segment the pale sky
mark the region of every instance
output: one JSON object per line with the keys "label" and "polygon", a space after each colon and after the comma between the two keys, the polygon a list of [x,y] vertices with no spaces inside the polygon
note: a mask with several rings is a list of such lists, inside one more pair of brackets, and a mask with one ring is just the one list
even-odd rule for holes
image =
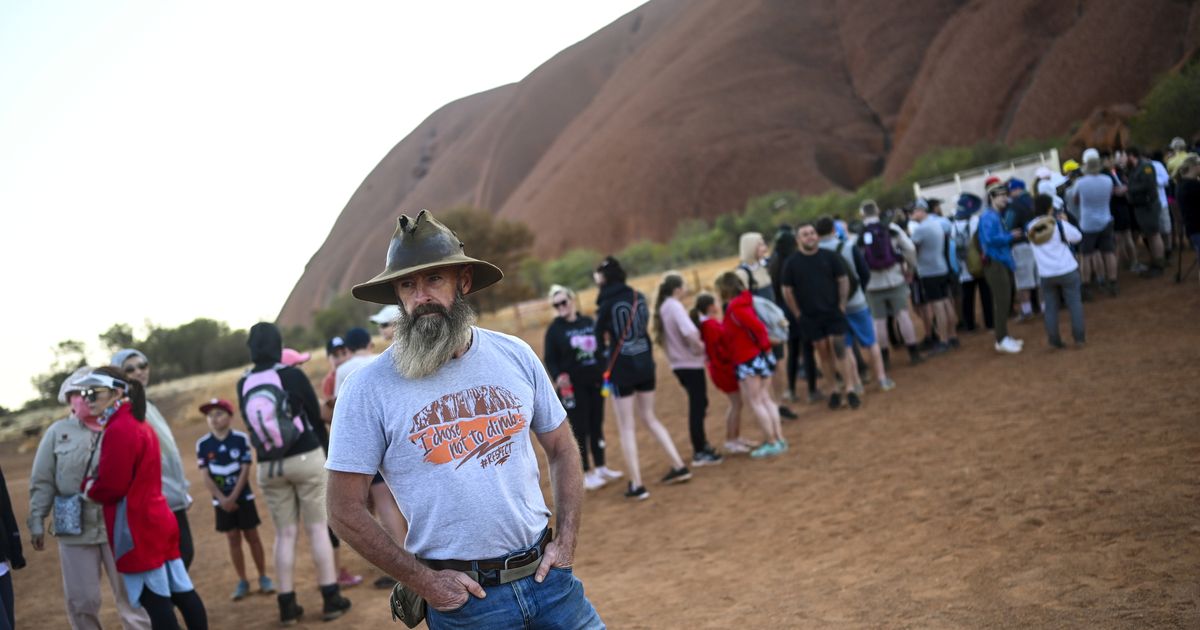
{"label": "pale sky", "polygon": [[48,369],[56,342],[73,338],[87,343],[93,363],[107,359],[96,336],[114,323],[131,323],[140,336],[146,321],[173,327],[203,315],[242,328],[273,318],[350,196],[379,160],[426,117],[446,102],[520,79],[559,52],[639,6],[644,0],[569,2],[549,0],[472,1],[216,2],[0,0],[0,205],[10,227],[0,232],[0,264],[5,272],[3,326],[7,359],[0,368],[0,404],[14,409],[35,395],[29,378]]}

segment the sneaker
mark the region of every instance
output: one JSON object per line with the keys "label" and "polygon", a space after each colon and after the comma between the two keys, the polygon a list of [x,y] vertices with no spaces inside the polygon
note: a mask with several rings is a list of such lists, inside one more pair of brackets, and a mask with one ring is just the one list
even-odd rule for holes
{"label": "sneaker", "polygon": [[778,455],[782,452],[776,441],[763,444],[757,448],[753,449],[750,454],[751,458],[760,459]]}
{"label": "sneaker", "polygon": [[680,468],[673,468],[662,478],[661,483],[666,484],[674,484],[686,482],[691,479],[692,475],[689,469],[685,466]]}
{"label": "sneaker", "polygon": [[824,394],[818,390],[808,394],[808,400],[809,404],[814,404],[819,403],[825,400]]}
{"label": "sneaker", "polygon": [[950,339],[948,343],[952,349],[956,350],[960,348],[959,338],[955,337]]}
{"label": "sneaker", "polygon": [[610,469],[605,466],[601,466],[594,469],[604,481],[611,481],[623,477],[623,472]]}
{"label": "sneaker", "polygon": [[1015,354],[1021,351],[1022,347],[1015,342],[1011,337],[1006,337],[1001,341],[995,343],[995,351],[1002,353]]}
{"label": "sneaker", "polygon": [[247,580],[240,580],[237,585],[231,599],[234,601],[238,601],[246,597],[249,593],[250,586]]}
{"label": "sneaker", "polygon": [[774,443],[776,449],[782,453],[788,451],[789,446],[788,442],[784,439],[780,439]]}
{"label": "sneaker", "polygon": [[746,447],[750,449],[756,448],[760,443],[748,440],[743,437],[739,437],[736,441]]}
{"label": "sneaker", "polygon": [[848,404],[851,409],[858,409],[861,405],[861,400],[858,394],[852,391],[847,394],[847,400]]}
{"label": "sneaker", "polygon": [[630,483],[627,490],[624,494],[624,498],[631,499],[642,501],[650,497],[648,490],[643,486],[635,487]]}
{"label": "sneaker", "polygon": [[595,470],[584,473],[584,488],[589,491],[598,489],[606,485],[607,481]]}
{"label": "sneaker", "polygon": [[777,408],[782,419],[790,420],[794,420],[798,419],[798,415],[789,408],[785,406],[781,405]]}
{"label": "sneaker", "polygon": [[731,454],[743,454],[751,452],[751,447],[737,440],[729,440],[725,442],[724,447],[725,452]]}
{"label": "sneaker", "polygon": [[782,395],[782,401],[790,403],[796,401],[796,397],[794,392],[790,390],[785,390]]}
{"label": "sneaker", "polygon": [[1108,283],[1107,289],[1110,296],[1113,297],[1117,297],[1119,294],[1119,290],[1118,285],[1116,281],[1111,281],[1113,282]]}
{"label": "sneaker", "polygon": [[700,467],[718,465],[723,462],[723,457],[710,447],[702,451],[695,453],[692,459],[693,466]]}
{"label": "sneaker", "polygon": [[948,352],[950,349],[950,344],[942,342],[936,342],[927,352],[927,356],[934,356],[942,354]]}
{"label": "sneaker", "polygon": [[881,391],[885,392],[890,391],[896,387],[895,383],[891,378],[886,378],[881,380],[879,386]]}
{"label": "sneaker", "polygon": [[828,407],[829,409],[834,410],[841,408],[841,397],[839,393],[835,392],[829,396]]}
{"label": "sneaker", "polygon": [[269,594],[275,592],[275,588],[270,577],[264,575],[258,578],[259,586],[259,592],[262,594]]}
{"label": "sneaker", "polygon": [[389,590],[393,588],[398,581],[387,575],[377,578],[373,583],[374,588],[382,590]]}
{"label": "sneaker", "polygon": [[1140,273],[1139,275],[1144,278],[1155,278],[1163,276],[1163,268],[1157,265],[1152,265],[1145,271]]}
{"label": "sneaker", "polygon": [[341,588],[350,588],[358,585],[363,582],[363,576],[351,574],[347,569],[343,568],[340,572],[337,580],[338,584]]}
{"label": "sneaker", "polygon": [[1067,346],[1061,341],[1061,339],[1052,339],[1048,340],[1049,345],[1054,348],[1059,349],[1063,349]]}

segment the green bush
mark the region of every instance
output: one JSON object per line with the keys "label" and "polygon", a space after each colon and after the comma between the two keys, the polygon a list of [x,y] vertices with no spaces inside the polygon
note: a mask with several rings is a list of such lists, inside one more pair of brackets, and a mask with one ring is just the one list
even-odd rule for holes
{"label": "green bush", "polygon": [[642,240],[631,244],[615,255],[629,276],[634,276],[666,270],[673,266],[670,250],[666,245],[646,240]]}
{"label": "green bush", "polygon": [[1200,62],[1193,62],[1179,72],[1161,77],[1143,100],[1141,112],[1130,121],[1131,138],[1137,143],[1147,148],[1163,148],[1176,136],[1191,138],[1200,132]]}
{"label": "green bush", "polygon": [[593,283],[592,272],[604,256],[594,250],[583,248],[571,249],[560,257],[546,264],[544,270],[544,277],[547,284],[559,284],[576,290],[586,288]]}

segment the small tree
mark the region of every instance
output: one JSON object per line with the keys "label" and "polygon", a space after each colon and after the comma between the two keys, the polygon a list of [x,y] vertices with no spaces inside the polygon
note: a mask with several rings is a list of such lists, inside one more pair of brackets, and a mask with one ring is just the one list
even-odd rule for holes
{"label": "small tree", "polygon": [[26,404],[25,408],[30,409],[57,405],[58,393],[62,385],[73,372],[87,364],[84,355],[84,344],[77,340],[65,340],[58,343],[54,350],[55,359],[49,371],[34,377],[30,380],[37,392],[37,397]]}
{"label": "small tree", "polygon": [[1165,147],[1174,136],[1189,138],[1200,132],[1200,62],[1193,62],[1178,73],[1170,74],[1160,78],[1142,102],[1142,111],[1130,121],[1130,129],[1133,140],[1146,147]]}

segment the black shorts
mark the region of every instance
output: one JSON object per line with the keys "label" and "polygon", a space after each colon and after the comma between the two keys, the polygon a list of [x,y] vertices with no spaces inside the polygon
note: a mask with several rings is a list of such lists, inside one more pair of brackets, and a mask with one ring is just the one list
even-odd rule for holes
{"label": "black shorts", "polygon": [[913,306],[920,306],[928,302],[929,298],[925,294],[922,283],[920,278],[916,278],[909,284],[910,296]]}
{"label": "black shorts", "polygon": [[214,506],[216,526],[216,531],[224,533],[236,530],[249,530],[257,528],[261,523],[254,500],[239,502],[237,510],[228,513],[219,506]]}
{"label": "black shorts", "polygon": [[375,485],[383,483],[385,481],[381,474],[378,471],[372,479],[371,485]]}
{"label": "black shorts", "polygon": [[1129,205],[1112,205],[1113,225],[1115,231],[1130,231],[1133,226],[1133,222]]}
{"label": "black shorts", "polygon": [[628,385],[620,385],[614,384],[617,398],[622,398],[630,396],[637,392],[651,392],[655,390],[655,379],[651,379]]}
{"label": "black shorts", "polygon": [[785,345],[781,343],[782,344],[773,344],[771,349],[772,353],[777,361],[783,359],[785,354]]}
{"label": "black shorts", "polygon": [[1101,232],[1083,232],[1080,248],[1081,254],[1088,255],[1098,250],[1104,253],[1111,253],[1115,252],[1114,228],[1111,222]]}
{"label": "black shorts", "polygon": [[827,315],[811,316],[801,316],[799,323],[803,340],[809,342],[819,341],[829,337],[844,337],[849,330],[845,316],[840,313]]}
{"label": "black shorts", "polygon": [[947,274],[937,276],[921,277],[919,282],[925,303],[931,303],[949,298],[950,282],[950,276]]}

